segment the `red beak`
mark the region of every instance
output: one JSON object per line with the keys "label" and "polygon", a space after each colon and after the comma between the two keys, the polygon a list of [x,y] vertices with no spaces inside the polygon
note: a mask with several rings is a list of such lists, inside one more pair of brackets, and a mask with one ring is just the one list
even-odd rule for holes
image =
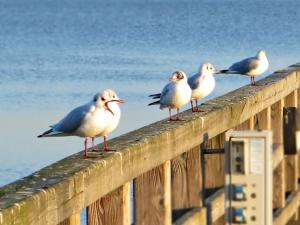
{"label": "red beak", "polygon": [[119,100],[115,100],[116,102],[121,103],[125,103],[125,101],[120,99]]}
{"label": "red beak", "polygon": [[105,101],[105,106],[108,111],[112,113],[113,116],[114,114],[110,108],[109,109],[108,104],[110,101],[106,102]]}
{"label": "red beak", "polygon": [[111,102],[125,103],[125,101],[120,99],[118,100],[113,100],[105,102],[105,105],[106,109],[114,115],[114,114],[110,108],[109,109],[108,103]]}

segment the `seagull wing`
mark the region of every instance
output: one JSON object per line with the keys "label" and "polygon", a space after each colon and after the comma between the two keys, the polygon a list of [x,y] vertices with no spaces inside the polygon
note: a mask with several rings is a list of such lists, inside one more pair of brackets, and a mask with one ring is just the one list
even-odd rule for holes
{"label": "seagull wing", "polygon": [[52,126],[53,131],[65,133],[72,133],[78,129],[81,125],[90,109],[91,105],[89,104],[85,104],[74,109],[64,117],[61,121],[56,124]]}
{"label": "seagull wing", "polygon": [[197,88],[199,84],[199,75],[197,74],[194,75],[188,78],[188,83],[191,89],[193,90]]}
{"label": "seagull wing", "polygon": [[241,74],[246,74],[250,72],[252,70],[256,69],[259,65],[259,60],[257,58],[253,57],[249,58],[248,58],[233,64],[229,69],[229,71],[233,71],[238,73]]}

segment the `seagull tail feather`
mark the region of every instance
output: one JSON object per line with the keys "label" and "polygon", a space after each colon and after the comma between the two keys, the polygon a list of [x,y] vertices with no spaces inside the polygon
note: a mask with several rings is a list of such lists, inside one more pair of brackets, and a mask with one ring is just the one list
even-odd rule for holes
{"label": "seagull tail feather", "polygon": [[53,129],[50,129],[46,131],[42,134],[37,136],[39,138],[44,137],[51,133],[52,131],[53,133]]}
{"label": "seagull tail feather", "polygon": [[154,99],[157,98],[160,98],[161,94],[162,93],[157,93],[159,94],[152,94],[148,96],[151,97]]}
{"label": "seagull tail feather", "polygon": [[224,73],[225,74],[229,72],[229,70],[227,69],[223,70],[220,70],[220,73]]}
{"label": "seagull tail feather", "polygon": [[153,102],[147,105],[149,106],[153,105],[157,105],[160,104],[160,100]]}
{"label": "seagull tail feather", "polygon": [[224,69],[226,70],[220,70],[220,73],[227,74],[240,74],[240,72],[228,69]]}

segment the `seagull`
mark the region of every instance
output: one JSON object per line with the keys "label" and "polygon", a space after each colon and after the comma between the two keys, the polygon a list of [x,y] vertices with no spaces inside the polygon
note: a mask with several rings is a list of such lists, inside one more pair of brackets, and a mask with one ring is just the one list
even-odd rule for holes
{"label": "seagull", "polygon": [[[213,74],[217,74],[221,72],[218,70],[211,64],[209,63],[205,63],[200,66],[199,72],[191,77],[188,78],[188,83],[191,89],[192,89],[192,95],[190,103],[191,101],[192,112],[199,112],[198,104],[198,100],[203,98],[207,96],[212,92],[215,87],[215,80]],[[194,110],[193,104],[193,100],[195,100],[196,106]]]}
{"label": "seagull", "polygon": [[[91,101],[74,109],[70,112],[61,120],[57,123],[51,126],[49,130],[38,136],[38,138],[45,137],[77,136],[84,137],[85,153],[84,155],[86,159],[88,157],[87,150],[87,143],[88,137],[92,137],[92,141],[96,136],[101,136],[103,132],[107,135],[112,129],[108,129],[114,124],[116,128],[116,119],[118,122],[120,115],[120,109],[118,112],[116,109],[116,103],[123,103],[124,101],[118,98],[116,94],[111,89],[107,89],[102,92],[96,94]],[[108,132],[104,132],[107,130]],[[106,139],[105,144],[106,146]],[[93,143],[94,146],[94,140]]]}
{"label": "seagull", "polygon": [[[161,93],[149,95],[154,99],[160,99],[157,101],[153,102],[147,105],[160,105],[160,109],[167,108],[169,108],[169,121],[178,121],[180,120],[179,115],[179,108],[188,103],[191,99],[191,97],[192,91],[187,82],[187,78],[186,74],[182,71],[178,71],[173,73],[171,77],[169,78],[170,82],[163,89]],[[171,109],[172,109],[176,107],[177,111],[176,119],[173,119],[171,115]]]}
{"label": "seagull", "polygon": [[[124,101],[118,98],[117,94],[113,91],[111,90],[107,90],[109,98],[109,99],[113,99],[109,101],[108,106],[112,113],[112,118],[110,119],[108,124],[105,129],[96,135],[96,137],[98,137],[102,136],[104,139],[104,150],[106,151],[110,150],[109,149],[107,141],[107,135],[113,131],[118,125],[120,119],[121,113],[121,112],[120,108],[118,104],[120,103],[124,103]],[[94,137],[91,139],[94,140]]]}
{"label": "seagull", "polygon": [[263,73],[268,69],[269,65],[268,59],[267,58],[266,53],[262,48],[261,51],[260,49],[255,57],[253,57],[247,58],[238,62],[235,63],[228,68],[230,69],[222,70],[221,69],[221,73],[230,74],[237,74],[246,75],[250,76],[251,80],[251,85],[255,85],[255,77],[262,74]]}

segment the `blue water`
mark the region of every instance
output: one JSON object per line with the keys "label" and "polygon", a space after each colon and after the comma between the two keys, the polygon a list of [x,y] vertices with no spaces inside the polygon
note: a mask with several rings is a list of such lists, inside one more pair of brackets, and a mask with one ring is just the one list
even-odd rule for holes
{"label": "blue water", "polygon": [[[270,68],[266,75],[277,69],[300,61],[300,16],[299,12],[300,4],[298,0],[259,1],[237,0],[178,1],[174,0],[117,0],[113,1],[87,0],[0,0],[0,147],[0,185],[4,185],[30,173],[61,158],[83,149],[83,140],[75,137],[63,138],[37,139],[36,136],[58,120],[74,107],[90,100],[95,93],[107,87],[114,89],[126,102],[122,107],[123,113],[119,128],[110,137],[132,130],[167,116],[167,111],[161,111],[154,107],[148,107],[149,100],[147,95],[161,90],[170,74],[179,69],[184,70],[190,75],[196,72],[202,62],[210,62],[219,68],[225,68],[235,61],[255,54],[261,48],[265,49],[270,61]],[[217,77],[217,86],[210,99],[249,83],[248,77],[222,75]]]}

